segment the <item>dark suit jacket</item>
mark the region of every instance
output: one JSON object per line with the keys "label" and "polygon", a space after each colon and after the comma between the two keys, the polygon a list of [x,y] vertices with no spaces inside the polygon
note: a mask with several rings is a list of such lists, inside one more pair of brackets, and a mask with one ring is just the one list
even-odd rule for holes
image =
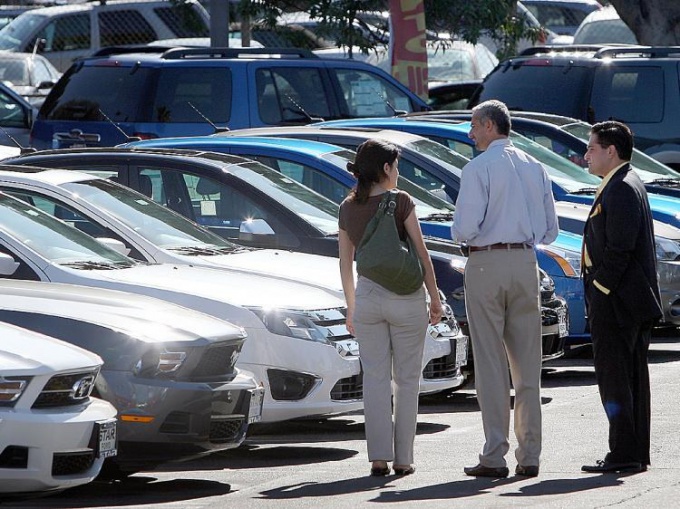
{"label": "dark suit jacket", "polygon": [[[597,313],[593,300],[608,299],[614,310],[616,320],[621,327],[657,320],[662,316],[662,310],[656,268],[656,257],[652,217],[646,190],[636,173],[630,169],[630,165],[626,165],[617,171],[594,202],[584,230],[584,240],[592,265],[585,273],[586,291],[590,314]],[[610,294],[606,295],[591,284],[593,279],[609,290]]]}

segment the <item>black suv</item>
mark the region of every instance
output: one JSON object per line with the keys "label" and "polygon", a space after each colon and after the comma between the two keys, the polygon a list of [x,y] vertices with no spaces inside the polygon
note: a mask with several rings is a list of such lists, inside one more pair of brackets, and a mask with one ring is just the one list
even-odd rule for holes
{"label": "black suv", "polygon": [[613,119],[625,122],[634,131],[636,147],[658,160],[676,169],[680,168],[680,47],[606,46],[547,46],[530,48],[518,56],[501,62],[484,80],[471,99],[470,107],[489,99],[498,99],[506,103],[510,109],[551,113],[577,118],[592,123]]}

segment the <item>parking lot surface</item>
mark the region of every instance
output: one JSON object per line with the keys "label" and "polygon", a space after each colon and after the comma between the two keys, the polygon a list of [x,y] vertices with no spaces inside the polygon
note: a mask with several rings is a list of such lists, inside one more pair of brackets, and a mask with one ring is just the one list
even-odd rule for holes
{"label": "parking lot surface", "polygon": [[[680,418],[677,395],[680,391],[680,337],[656,337],[649,355],[652,386],[652,464],[648,472],[639,474],[585,474],[580,471],[581,464],[591,464],[606,454],[607,426],[597,390],[591,358],[586,356],[555,360],[545,366],[543,377],[543,451],[540,475],[536,478],[510,477],[500,480],[469,478],[462,473],[463,466],[476,464],[483,438],[479,410],[473,388],[422,398],[416,440],[416,474],[405,477],[369,478],[362,415],[341,416],[322,421],[311,420],[264,425],[254,430],[242,448],[188,462],[168,465],[153,471],[137,473],[123,482],[97,482],[47,497],[1,501],[1,507],[32,508],[240,508],[335,508],[379,507],[478,508],[535,507],[539,508],[676,507],[680,491],[680,442],[677,437]],[[512,452],[507,456],[509,469],[514,472],[515,461]],[[511,451],[516,443],[511,435]]]}

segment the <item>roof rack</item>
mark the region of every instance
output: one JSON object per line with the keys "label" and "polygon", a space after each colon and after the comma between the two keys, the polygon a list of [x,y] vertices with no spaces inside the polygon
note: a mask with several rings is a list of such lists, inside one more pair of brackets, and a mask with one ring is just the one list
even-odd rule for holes
{"label": "roof rack", "polygon": [[618,55],[629,54],[643,54],[648,56],[651,58],[659,58],[674,55],[680,56],[680,46],[626,46],[624,47],[605,47],[596,52],[595,57],[597,58],[614,57]]}
{"label": "roof rack", "polygon": [[[563,53],[586,52],[594,52],[617,45],[587,44],[583,45],[546,45],[529,47],[519,53],[519,56],[531,56],[539,54],[552,53]],[[620,47],[631,47],[631,45],[623,45]]]}
{"label": "roof rack", "polygon": [[209,47],[207,48],[178,48],[165,51],[162,55],[163,59],[205,58],[236,58],[254,56],[283,57],[288,58],[292,57],[303,58],[319,58],[308,49],[292,48],[275,48],[271,47],[259,48],[251,48]]}

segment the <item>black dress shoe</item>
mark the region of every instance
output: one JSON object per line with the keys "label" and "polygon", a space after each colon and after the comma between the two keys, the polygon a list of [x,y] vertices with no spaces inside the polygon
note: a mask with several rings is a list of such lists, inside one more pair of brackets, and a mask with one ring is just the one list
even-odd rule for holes
{"label": "black dress shoe", "polygon": [[478,463],[475,467],[464,467],[464,473],[469,476],[481,477],[500,478],[506,478],[509,474],[509,469],[506,467],[487,467]]}
{"label": "black dress shoe", "polygon": [[389,465],[384,467],[372,467],[370,473],[371,476],[385,476],[389,474],[390,473],[390,469]]}
{"label": "black dress shoe", "polygon": [[581,469],[582,471],[592,473],[635,473],[642,472],[646,470],[647,467],[638,462],[614,462],[607,460],[598,460],[595,465],[583,465]]}
{"label": "black dress shoe", "polygon": [[539,466],[529,465],[524,466],[522,465],[517,465],[515,470],[515,474],[520,476],[531,477],[537,477],[539,473]]}
{"label": "black dress shoe", "polygon": [[401,467],[396,467],[396,466],[392,469],[394,469],[395,476],[396,475],[404,476],[414,474],[416,469],[415,466]]}

